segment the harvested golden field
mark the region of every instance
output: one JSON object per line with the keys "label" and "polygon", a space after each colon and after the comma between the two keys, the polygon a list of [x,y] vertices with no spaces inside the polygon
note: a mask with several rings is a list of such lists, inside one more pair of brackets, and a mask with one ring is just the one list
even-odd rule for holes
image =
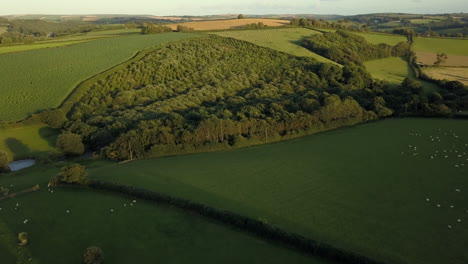
{"label": "harvested golden field", "polygon": [[[468,56],[453,55],[449,54],[448,53],[448,58],[447,62],[443,63],[442,66],[461,67],[468,67]],[[433,64],[436,60],[436,53],[428,52],[416,52],[417,57],[418,61],[428,65],[433,65]]]}
{"label": "harvested golden field", "polygon": [[441,79],[439,80],[446,79],[452,81],[459,81],[465,84],[466,85],[468,85],[468,68],[460,68],[438,67],[433,67],[431,68],[426,68],[423,72],[427,74],[429,76],[434,79]]}
{"label": "harvested golden field", "polygon": [[201,21],[172,24],[166,25],[175,30],[177,27],[177,25],[181,25],[193,28],[196,30],[217,30],[230,29],[242,26],[249,24],[262,22],[264,24],[268,26],[282,26],[291,24],[288,20],[269,19],[230,19],[226,20]]}

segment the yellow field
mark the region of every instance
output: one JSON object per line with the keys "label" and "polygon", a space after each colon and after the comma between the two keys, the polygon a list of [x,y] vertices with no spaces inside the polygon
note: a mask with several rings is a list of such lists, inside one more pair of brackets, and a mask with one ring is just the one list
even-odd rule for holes
{"label": "yellow field", "polygon": [[439,67],[434,67],[432,68],[426,68],[422,71],[425,73],[430,77],[434,79],[438,79],[442,80],[444,79],[452,81],[459,81],[465,84],[466,85],[468,85],[468,68],[455,68],[449,67],[451,68]]}
{"label": "yellow field", "polygon": [[[468,56],[453,55],[449,54],[448,53],[448,58],[447,62],[443,63],[442,66],[463,67],[468,67]],[[421,62],[427,65],[433,65],[433,64],[436,60],[436,53],[428,52],[416,52],[418,62]]]}
{"label": "yellow field", "polygon": [[242,26],[249,24],[262,22],[264,24],[268,26],[282,26],[291,24],[288,20],[269,19],[230,19],[226,20],[201,21],[199,21],[180,23],[176,24],[172,24],[166,25],[175,30],[177,27],[177,25],[181,25],[196,29],[197,30],[217,30],[230,29]]}
{"label": "yellow field", "polygon": [[0,27],[0,34],[2,34],[6,32],[7,28],[5,27]]}

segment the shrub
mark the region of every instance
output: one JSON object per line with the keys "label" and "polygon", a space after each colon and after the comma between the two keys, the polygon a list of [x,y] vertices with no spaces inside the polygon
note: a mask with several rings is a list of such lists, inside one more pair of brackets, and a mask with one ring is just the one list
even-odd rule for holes
{"label": "shrub", "polygon": [[56,144],[58,148],[62,150],[62,152],[66,155],[80,155],[84,153],[85,148],[82,142],[81,136],[73,133],[65,133],[58,136]]}
{"label": "shrub", "polygon": [[84,264],[100,264],[104,263],[104,257],[102,249],[98,247],[94,246],[93,246],[86,249],[83,255],[83,260]]}
{"label": "shrub", "polygon": [[62,168],[61,172],[56,176],[52,177],[49,183],[49,186],[53,186],[58,184],[61,183],[76,184],[85,185],[88,183],[88,175],[85,167],[79,164],[72,164]]}
{"label": "shrub", "polygon": [[8,154],[7,156],[6,152],[0,151],[0,173],[7,172],[11,171],[10,170],[9,164],[8,161]]}
{"label": "shrub", "polygon": [[22,232],[18,234],[18,240],[20,241],[20,245],[22,245],[23,246],[28,244],[28,233],[24,232]]}

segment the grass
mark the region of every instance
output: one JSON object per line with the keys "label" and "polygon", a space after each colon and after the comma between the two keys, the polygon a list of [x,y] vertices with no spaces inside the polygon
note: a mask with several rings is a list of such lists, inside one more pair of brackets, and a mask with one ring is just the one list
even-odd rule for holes
{"label": "grass", "polygon": [[0,121],[14,121],[22,119],[35,112],[59,106],[69,93],[81,82],[97,74],[129,59],[136,54],[139,50],[164,45],[170,42],[199,36],[198,34],[176,33],[166,33],[168,34],[140,35],[97,40],[60,48],[45,49],[9,54],[0,55],[2,62],[0,66],[0,100],[2,104],[0,108]]}
{"label": "grass", "polygon": [[242,26],[253,23],[257,23],[261,22],[268,26],[280,26],[289,25],[290,21],[286,20],[272,19],[257,19],[249,18],[245,19],[231,19],[221,20],[199,21],[188,22],[173,24],[166,25],[172,28],[172,29],[176,29],[178,24],[192,28],[195,30],[205,31],[208,30],[217,30],[230,29]]}
{"label": "grass", "polygon": [[7,32],[7,27],[0,27],[0,34],[2,34],[6,32]]}
{"label": "grass", "polygon": [[75,44],[77,44],[85,42],[87,40],[83,40],[79,41],[66,41],[56,42],[40,43],[23,45],[19,45],[0,47],[0,54],[10,53],[17,52],[32,50],[48,48],[53,48],[67,46]]}
{"label": "grass", "polygon": [[434,79],[438,79],[442,80],[444,79],[452,81],[459,81],[463,83],[468,86],[468,68],[456,68],[436,67],[432,67],[430,68],[424,68],[423,71],[429,76]]}
{"label": "grass", "polygon": [[300,45],[301,40],[312,35],[321,34],[320,32],[302,28],[286,28],[282,29],[256,30],[231,31],[213,33],[224,37],[229,37],[250,42],[260,46],[266,47],[291,54],[297,56],[314,58],[320,62],[337,64],[336,63],[328,59],[310,51]]}
{"label": "grass", "polygon": [[[39,191],[0,202],[0,217],[12,233],[28,232],[30,242],[27,248],[36,261],[49,264],[80,263],[84,249],[92,245],[101,247],[104,251],[106,263],[122,264],[129,263],[151,263],[156,260],[160,263],[307,263],[324,263],[322,261],[311,258],[282,247],[268,243],[250,235],[229,228],[196,215],[187,213],[170,207],[156,205],[110,194],[94,192],[87,190],[65,189],[53,189],[53,193],[44,188]],[[7,186],[14,191],[25,188],[37,183],[44,187],[50,176],[57,174],[60,163],[57,167],[47,166],[26,169],[0,178],[0,186]],[[0,253],[6,250],[0,242]],[[2,258],[2,264],[12,264],[17,262],[6,262]],[[15,210],[17,202],[20,206]],[[24,219],[29,219],[25,225]]]}
{"label": "grass", "polygon": [[393,46],[401,42],[405,42],[407,41],[406,37],[399,35],[390,34],[376,33],[366,33],[352,32],[365,38],[369,43],[374,44],[379,44],[384,43]]}
{"label": "grass", "polygon": [[[367,61],[364,63],[367,69],[372,76],[374,78],[386,81],[395,87],[401,84],[406,77],[416,79],[415,74],[409,63],[402,58],[396,57],[389,57],[389,58]],[[418,80],[422,84],[424,89],[426,93],[431,93],[438,90],[437,85],[429,82]]]}
{"label": "grass", "polygon": [[434,38],[427,38],[421,37],[413,39],[415,41],[413,49],[417,52],[426,52],[435,53],[444,52],[449,55],[453,55],[468,56],[468,40],[460,39],[435,38]]}
{"label": "grass", "polygon": [[[468,56],[462,56],[449,54],[448,57],[447,61],[442,64],[444,66],[457,67],[468,67]],[[427,65],[433,65],[436,60],[437,56],[437,54],[436,53],[428,52],[424,52],[418,51],[420,52],[416,52],[418,62],[421,62]]]}
{"label": "grass", "polygon": [[57,152],[55,145],[58,132],[57,130],[50,128],[44,125],[32,125],[30,126],[24,126],[17,128],[0,128],[0,150],[5,151],[11,160],[15,160],[32,157],[43,156],[47,156],[50,152],[54,153]]}
{"label": "grass", "polygon": [[[466,195],[468,159],[468,122],[464,120],[422,119],[398,119],[379,122],[333,131],[286,142],[230,151],[137,161],[120,165],[112,163],[95,163],[90,170],[93,177],[103,180],[128,184],[156,190],[258,218],[310,237],[390,263],[464,263],[468,258],[465,241],[468,234],[468,199]],[[433,159],[429,159],[437,150],[439,154]],[[464,192],[454,192],[458,187]],[[441,139],[432,141],[430,136]]]}

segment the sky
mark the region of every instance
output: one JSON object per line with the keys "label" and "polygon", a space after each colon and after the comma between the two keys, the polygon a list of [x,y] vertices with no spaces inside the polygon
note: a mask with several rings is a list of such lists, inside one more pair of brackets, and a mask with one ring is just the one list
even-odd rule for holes
{"label": "sky", "polygon": [[0,0],[0,15],[15,14],[142,14],[166,16],[171,15],[200,15],[223,14],[333,14],[347,15],[386,12],[421,13],[437,13],[468,12],[468,0],[341,0]]}

